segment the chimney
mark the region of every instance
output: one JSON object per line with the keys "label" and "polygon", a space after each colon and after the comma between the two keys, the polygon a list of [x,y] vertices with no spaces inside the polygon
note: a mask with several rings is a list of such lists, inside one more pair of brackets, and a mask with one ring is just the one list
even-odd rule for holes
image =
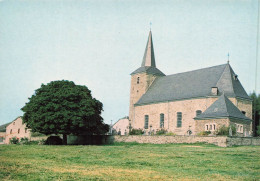
{"label": "chimney", "polygon": [[218,95],[218,87],[212,87],[211,91],[211,95],[216,96]]}

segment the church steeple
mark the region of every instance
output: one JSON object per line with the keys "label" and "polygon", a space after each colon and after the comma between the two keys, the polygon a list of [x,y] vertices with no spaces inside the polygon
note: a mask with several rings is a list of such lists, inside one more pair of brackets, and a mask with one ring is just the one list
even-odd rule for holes
{"label": "church steeple", "polygon": [[151,30],[150,30],[148,39],[146,47],[143,58],[142,65],[140,66],[144,67],[146,66],[151,67],[156,67],[154,53],[152,38],[152,34]]}

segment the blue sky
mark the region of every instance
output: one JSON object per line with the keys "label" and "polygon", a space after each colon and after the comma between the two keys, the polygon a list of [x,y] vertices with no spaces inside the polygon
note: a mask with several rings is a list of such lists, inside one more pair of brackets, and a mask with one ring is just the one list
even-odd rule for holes
{"label": "blue sky", "polygon": [[248,93],[252,92],[255,88],[256,39],[257,31],[257,0],[159,0],[91,0],[20,0],[0,0],[0,125],[11,121],[23,114],[20,110],[38,87],[51,81],[64,79],[73,81],[77,84],[86,85],[92,92],[93,96],[104,104],[104,111],[102,115],[106,123],[114,122],[128,114],[130,85],[130,73],[140,67],[150,27],[152,21],[152,29],[156,63],[157,67],[167,75],[226,63],[228,51],[230,55],[230,64],[239,77],[242,84]]}

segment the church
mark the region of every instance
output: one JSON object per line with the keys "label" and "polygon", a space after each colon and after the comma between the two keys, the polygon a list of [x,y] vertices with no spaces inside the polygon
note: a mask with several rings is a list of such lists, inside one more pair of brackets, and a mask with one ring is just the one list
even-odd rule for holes
{"label": "church", "polygon": [[161,129],[171,132],[177,135],[196,135],[201,132],[208,131],[215,133],[223,125],[228,127],[232,125],[236,127],[236,136],[247,136],[252,130],[252,101],[239,81],[238,76],[233,70],[229,62],[225,64],[195,70],[171,75],[166,75],[156,67],[152,37],[152,33],[150,30],[141,66],[131,73],[130,103],[129,106],[129,121],[132,129],[143,129],[146,135],[151,131],[155,132]]}

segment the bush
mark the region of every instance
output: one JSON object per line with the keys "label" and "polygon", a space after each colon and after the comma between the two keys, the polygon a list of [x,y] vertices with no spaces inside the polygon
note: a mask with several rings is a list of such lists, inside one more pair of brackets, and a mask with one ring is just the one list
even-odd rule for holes
{"label": "bush", "polygon": [[164,135],[168,132],[164,129],[161,129],[156,131],[156,135]]}
{"label": "bush", "polygon": [[203,131],[197,134],[200,136],[206,136],[212,133],[210,132],[212,131]]}
{"label": "bush", "polygon": [[43,140],[38,141],[38,145],[45,145],[46,144],[46,140],[45,139],[41,139]]}
{"label": "bush", "polygon": [[45,142],[46,145],[62,145],[62,139],[58,136],[50,136],[50,138],[49,136]]}
{"label": "bush", "polygon": [[25,144],[25,145],[29,144],[30,141],[29,140],[27,137],[23,137],[25,138],[21,138],[20,143],[21,144]]}
{"label": "bush", "polygon": [[44,134],[37,132],[32,132],[31,135],[31,137],[39,137],[46,136]]}
{"label": "bush", "polygon": [[260,136],[260,125],[258,125],[257,128],[257,135]]}
{"label": "bush", "polygon": [[168,132],[164,135],[169,136],[175,136],[176,134],[172,132]]}
{"label": "bush", "polygon": [[11,137],[10,143],[13,144],[18,144],[19,143],[19,139],[15,137],[13,137],[12,139]]}
{"label": "bush", "polygon": [[[229,136],[229,131],[230,127],[231,126],[227,127],[224,125],[217,130],[217,135],[222,135]],[[235,135],[236,134],[236,130],[235,126],[232,125],[231,127],[232,131],[232,135]]]}
{"label": "bush", "polygon": [[144,133],[145,132],[141,129],[131,129],[131,132],[130,130],[129,135],[143,135]]}

